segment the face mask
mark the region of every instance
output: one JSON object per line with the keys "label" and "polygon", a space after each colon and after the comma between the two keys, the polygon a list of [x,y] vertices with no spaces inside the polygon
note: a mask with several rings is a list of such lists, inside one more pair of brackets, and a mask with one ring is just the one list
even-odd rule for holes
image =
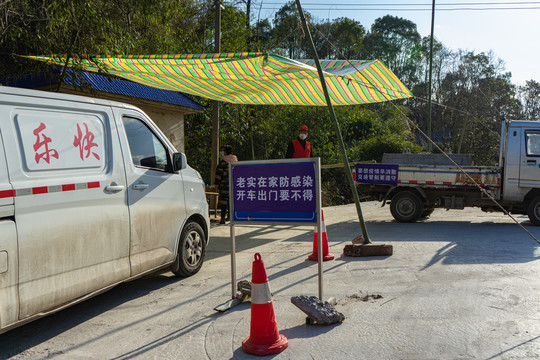
{"label": "face mask", "polygon": [[220,158],[221,158],[225,155],[223,151],[222,150],[219,154]]}
{"label": "face mask", "polygon": [[307,134],[299,134],[299,138],[302,140],[305,140],[307,138]]}

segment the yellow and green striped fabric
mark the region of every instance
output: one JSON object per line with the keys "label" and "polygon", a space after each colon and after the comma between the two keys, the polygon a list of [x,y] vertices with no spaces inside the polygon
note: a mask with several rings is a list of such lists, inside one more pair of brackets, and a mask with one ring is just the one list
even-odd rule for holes
{"label": "yellow and green striped fabric", "polygon": [[[96,72],[101,69],[113,75],[150,86],[167,90],[178,91],[211,99],[240,104],[327,106],[313,60],[294,60],[276,55],[260,53],[217,53],[211,54],[97,56],[87,56],[76,61],[85,70]],[[389,69],[379,60],[372,61],[322,60],[321,64],[325,72],[325,77],[333,105],[349,105],[371,103],[412,97],[413,95]],[[28,56],[31,58],[58,65],[65,65],[67,58],[60,56]],[[75,61],[71,58],[67,65],[73,66]]]}

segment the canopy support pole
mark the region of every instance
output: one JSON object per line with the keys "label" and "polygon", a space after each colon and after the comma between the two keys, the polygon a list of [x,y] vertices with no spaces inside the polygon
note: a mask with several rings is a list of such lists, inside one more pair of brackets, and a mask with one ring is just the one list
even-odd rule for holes
{"label": "canopy support pole", "polygon": [[314,59],[318,72],[324,94],[330,114],[333,120],[334,128],[339,140],[341,153],[345,174],[349,182],[356,206],[358,217],[361,227],[364,240],[364,244],[370,244],[371,240],[369,239],[361,208],[358,194],[349,165],[345,147],[339,126],[327,88],[323,72],[313,40],[305,18],[305,16],[299,0],[296,0],[296,4],[300,15],[305,34],[308,39],[313,53]]}

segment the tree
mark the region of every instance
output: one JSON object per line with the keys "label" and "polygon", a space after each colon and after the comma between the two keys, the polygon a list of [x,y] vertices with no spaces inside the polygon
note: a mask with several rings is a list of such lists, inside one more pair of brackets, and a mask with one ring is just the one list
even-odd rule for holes
{"label": "tree", "polygon": [[255,25],[255,29],[253,33],[254,35],[254,40],[251,41],[252,46],[259,52],[267,52],[274,47],[272,46],[273,40],[272,32],[273,30],[269,20],[265,19],[264,20],[258,21]]}
{"label": "tree", "polygon": [[473,153],[475,161],[482,164],[495,164],[497,157],[501,120],[506,117],[511,119],[521,117],[520,105],[516,97],[515,86],[510,82],[511,74],[504,72],[504,63],[491,52],[476,54],[472,52],[460,52],[457,68],[445,76],[441,88],[441,101],[448,106],[441,115],[441,120],[452,133],[452,146],[455,151]]}
{"label": "tree", "polygon": [[[365,33],[365,29],[359,22],[346,18],[339,18],[334,20],[321,23],[314,25],[314,30],[312,33],[313,40],[320,59],[347,59],[352,60],[360,58],[360,52],[362,48]],[[305,43],[303,48],[306,54],[311,54],[311,49],[309,44]]]}
{"label": "tree", "polygon": [[152,0],[52,0],[47,2],[39,0],[6,0],[0,4],[0,51],[3,55],[0,67],[0,74],[2,78],[37,72],[49,73],[50,66],[43,63],[21,59],[16,55],[63,54],[73,59],[89,54],[122,54],[187,53],[204,50],[207,40],[199,36],[208,12],[194,0],[181,0],[156,2]]}
{"label": "tree", "polygon": [[250,36],[248,31],[246,29],[245,18],[245,14],[237,8],[232,6],[225,6],[222,12],[221,39],[221,52],[236,52],[249,50],[248,45]]}
{"label": "tree", "polygon": [[340,52],[334,53],[334,58],[339,59],[345,58],[350,60],[355,59],[360,59],[365,35],[365,29],[359,22],[348,18],[337,18],[331,24],[331,37],[330,39]]}
{"label": "tree", "polygon": [[540,120],[540,83],[536,81],[532,80],[528,80],[525,85],[519,88],[519,95],[523,108],[524,118],[528,120]]}
{"label": "tree", "polygon": [[[299,20],[298,10],[293,0],[282,6],[276,13],[274,19],[273,36],[276,41],[276,46],[275,50],[279,53],[287,56],[290,58],[302,58],[304,54],[302,50],[302,40],[305,35]],[[306,12],[305,14],[307,21],[311,20],[310,14]]]}
{"label": "tree", "polygon": [[[335,58],[336,50],[332,46],[332,22],[324,22],[315,25],[310,29],[312,37],[313,42],[319,58],[322,59],[328,59]],[[311,46],[307,40],[302,43],[302,53],[306,54],[305,58],[313,58],[312,50]]]}
{"label": "tree", "polygon": [[421,38],[417,30],[416,24],[408,20],[401,18],[388,15],[375,20],[368,35],[364,38],[364,49],[363,53],[366,59],[380,59],[406,84],[410,86],[414,84],[418,81],[419,60],[421,59]]}

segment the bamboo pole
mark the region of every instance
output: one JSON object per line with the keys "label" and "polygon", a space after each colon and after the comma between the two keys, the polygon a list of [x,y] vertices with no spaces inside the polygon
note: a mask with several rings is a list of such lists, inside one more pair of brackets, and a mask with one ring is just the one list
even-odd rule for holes
{"label": "bamboo pole", "polygon": [[298,9],[306,37],[308,38],[313,54],[318,73],[320,78],[321,84],[330,114],[333,121],[334,128],[339,140],[341,153],[345,174],[349,182],[356,206],[358,216],[361,227],[364,240],[364,244],[370,244],[371,240],[369,239],[361,208],[358,194],[352,175],[351,171],[348,165],[349,164],[344,143],[340,129],[328,91],[324,77],[324,75],[312,37],[306,21],[304,13],[299,0],[296,0],[296,4]]}

